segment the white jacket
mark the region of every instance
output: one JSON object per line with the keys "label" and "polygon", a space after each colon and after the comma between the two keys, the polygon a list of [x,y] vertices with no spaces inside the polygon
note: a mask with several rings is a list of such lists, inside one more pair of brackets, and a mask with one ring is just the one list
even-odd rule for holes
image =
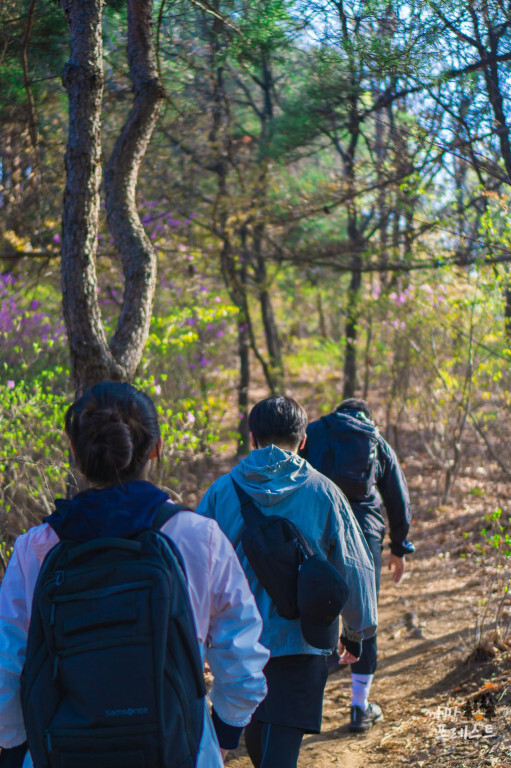
{"label": "white jacket", "polygon": [[[214,677],[210,698],[219,717],[228,724],[239,727],[248,724],[253,712],[266,693],[266,682],[262,671],[270,653],[259,643],[262,627],[261,619],[241,566],[231,545],[216,523],[192,512],[182,511],[169,520],[162,529],[175,543],[183,556],[202,657],[207,660]],[[0,746],[10,748],[22,743],[26,738],[20,702],[20,675],[24,664],[33,593],[40,568],[46,554],[60,541],[49,524],[43,523],[18,538],[0,589]],[[204,730],[196,768],[220,768],[223,764],[218,744],[206,705]],[[28,754],[23,768],[32,768],[32,762]]]}

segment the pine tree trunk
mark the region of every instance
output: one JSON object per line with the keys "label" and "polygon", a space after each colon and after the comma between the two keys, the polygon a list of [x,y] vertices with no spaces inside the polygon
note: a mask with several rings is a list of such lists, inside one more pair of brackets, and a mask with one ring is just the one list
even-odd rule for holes
{"label": "pine tree trunk", "polygon": [[120,378],[123,372],[115,362],[109,350],[98,302],[95,264],[100,198],[101,168],[101,112],[103,87],[102,40],[101,20],[103,5],[102,0],[63,0],[62,5],[68,19],[71,35],[71,56],[64,73],[64,81],[69,101],[69,131],[65,162],[67,175],[63,210],[61,272],[64,317],[67,330],[72,372],[76,391],[80,393],[90,384],[105,378]]}

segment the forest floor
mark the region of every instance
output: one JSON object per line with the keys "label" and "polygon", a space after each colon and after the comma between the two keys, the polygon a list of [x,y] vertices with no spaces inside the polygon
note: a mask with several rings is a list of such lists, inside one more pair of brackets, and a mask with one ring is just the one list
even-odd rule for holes
{"label": "forest floor", "polygon": [[[412,537],[417,553],[407,561],[407,569],[401,584],[396,588],[384,564],[379,609],[379,666],[369,698],[383,708],[384,720],[364,735],[352,735],[347,729],[351,693],[349,668],[330,675],[325,692],[322,733],[304,737],[299,764],[300,768],[326,768],[331,765],[346,768],[393,767],[405,764],[427,768],[511,768],[511,645],[487,634],[497,601],[501,601],[501,623],[509,628],[511,601],[498,589],[501,573],[492,554],[480,559],[474,545],[481,540],[481,529],[485,524],[484,516],[499,507],[508,509],[509,484],[498,480],[495,468],[479,466],[477,457],[460,473],[450,505],[435,507],[433,499],[438,498],[438,471],[412,442],[401,447],[402,463],[409,482],[414,514]],[[251,764],[243,744],[226,758],[229,768],[250,768]]]}

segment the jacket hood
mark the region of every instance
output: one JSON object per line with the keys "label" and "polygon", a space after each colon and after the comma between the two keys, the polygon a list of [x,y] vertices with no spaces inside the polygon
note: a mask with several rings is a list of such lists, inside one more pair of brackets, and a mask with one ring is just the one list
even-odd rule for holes
{"label": "jacket hood", "polygon": [[341,411],[336,411],[322,418],[327,421],[329,428],[335,433],[337,426],[341,432],[344,432],[343,427],[348,424],[350,429],[361,432],[361,434],[373,436],[377,433],[377,429],[373,421],[366,416],[363,412],[350,409],[346,409]]}
{"label": "jacket hood", "polygon": [[70,500],[56,499],[54,512],[44,519],[60,538],[83,542],[100,537],[129,537],[151,527],[156,511],[168,498],[167,494],[149,482],[137,481],[100,489],[89,489],[79,493]]}
{"label": "jacket hood", "polygon": [[306,483],[313,471],[306,461],[294,453],[281,449],[273,444],[261,449],[255,449],[232,470],[233,477],[246,492],[261,506],[273,506],[292,494]]}

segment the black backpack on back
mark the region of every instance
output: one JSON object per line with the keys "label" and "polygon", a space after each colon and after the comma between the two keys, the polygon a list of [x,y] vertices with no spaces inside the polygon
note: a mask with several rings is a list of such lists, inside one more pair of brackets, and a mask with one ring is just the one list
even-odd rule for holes
{"label": "black backpack on back", "polygon": [[297,590],[299,569],[302,563],[314,554],[308,542],[298,528],[290,521],[278,515],[265,515],[256,506],[252,499],[231,476],[241,507],[241,511],[245,524],[241,537],[241,542],[244,552],[252,567],[258,580],[274,602],[280,616],[289,619],[295,619],[299,617]]}
{"label": "black backpack on back", "polygon": [[159,508],[152,528],[129,538],[97,538],[82,544],[64,539],[48,553],[40,572],[34,594],[25,665],[21,682],[22,705],[29,746],[35,768],[194,768],[203,729],[205,687],[202,666],[183,565],[176,547],[158,528],[182,507],[166,503]]}
{"label": "black backpack on back", "polygon": [[346,413],[336,413],[321,417],[321,421],[326,426],[328,445],[323,454],[321,466],[315,466],[320,472],[330,478],[343,492],[350,501],[363,501],[368,497],[376,480],[378,435],[376,427],[370,421],[363,421]]}

